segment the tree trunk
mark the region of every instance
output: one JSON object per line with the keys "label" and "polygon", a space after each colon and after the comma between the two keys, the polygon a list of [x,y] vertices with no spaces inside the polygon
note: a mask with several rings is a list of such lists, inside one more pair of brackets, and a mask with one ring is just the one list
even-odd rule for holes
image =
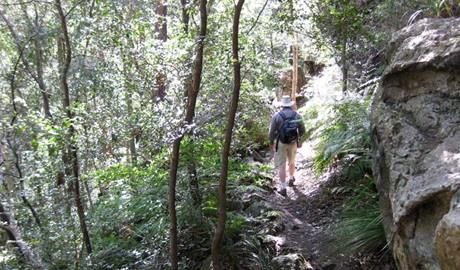
{"label": "tree trunk", "polygon": [[[19,39],[13,24],[6,17],[3,13],[2,9],[0,9],[0,15],[7,26],[13,38],[18,49],[21,60],[25,68],[29,74],[34,80],[38,84],[43,100],[43,106],[46,117],[51,119],[52,117],[50,110],[49,100],[48,95],[44,81],[43,76],[43,65],[42,67],[43,59],[43,51],[41,43],[41,39],[40,34],[36,35],[37,37],[35,45],[35,59],[36,71],[34,72],[31,67],[27,59],[23,53],[24,48],[20,44]],[[35,27],[38,34],[40,31],[38,22],[37,21]]]}
{"label": "tree trunk", "polygon": [[174,140],[173,147],[170,158],[171,165],[170,166],[170,172],[169,195],[169,202],[170,224],[170,255],[171,269],[178,270],[178,252],[177,219],[175,199],[176,191],[177,175],[179,160],[180,146],[182,138],[181,136]]}
{"label": "tree trunk", "polygon": [[[188,166],[189,184],[192,201],[193,205],[197,205],[201,204],[202,200],[197,172],[196,168],[196,164],[194,160],[191,160]],[[181,0],[182,10],[182,20],[183,30],[186,35],[190,34],[189,33],[189,27],[190,15],[188,5],[188,0]],[[184,81],[184,87],[185,91],[184,96],[187,97],[191,87],[192,86],[193,74],[191,71],[186,77]],[[192,70],[192,64],[187,64],[189,70]],[[192,138],[192,144],[194,143]]]}
{"label": "tree trunk", "polygon": [[[130,82],[126,80],[134,75],[132,74],[125,74],[125,81],[126,89],[125,96],[127,107],[128,119],[129,127],[130,131],[128,136],[129,136],[127,144],[127,149],[129,149],[128,154],[127,152],[127,157],[133,167],[137,166],[137,159],[136,136],[136,129],[134,121],[132,119],[133,112],[133,108],[131,96]],[[127,68],[124,70],[128,70],[127,66],[124,62],[125,67]]]}
{"label": "tree trunk", "polygon": [[[14,155],[15,159],[15,167],[18,173],[18,177],[20,182],[21,193],[21,197],[24,203],[30,210],[34,218],[37,225],[41,228],[41,222],[37,212],[25,195],[26,194],[25,189],[25,185],[23,177],[22,170],[20,164],[20,158],[18,153],[17,146],[12,143],[10,137],[10,133],[8,130],[6,137],[7,142],[10,148]],[[11,121],[10,124],[12,127],[16,121],[18,113],[17,108],[15,104],[15,76],[17,69],[17,64],[13,71],[13,75],[10,82],[11,96],[12,103],[14,112],[14,116]],[[3,156],[2,152],[0,157]]]}
{"label": "tree trunk", "polygon": [[25,189],[25,185],[21,167],[20,164],[20,160],[19,155],[17,151],[17,147],[13,145],[9,138],[7,138],[7,142],[10,148],[13,153],[15,160],[14,164],[17,171],[20,184],[19,183],[20,189],[20,196],[25,205],[28,207],[32,214],[38,227],[42,229],[41,221],[39,217],[37,212],[28,199],[25,195],[26,193]]}
{"label": "tree trunk", "polygon": [[344,37],[342,43],[343,41],[342,47],[341,58],[342,82],[342,90],[344,94],[347,90],[348,86],[347,84],[348,80],[348,76],[347,57],[347,41],[346,37]]}
{"label": "tree trunk", "polygon": [[[174,140],[173,147],[170,158],[171,163],[170,166],[169,200],[170,222],[170,254],[171,268],[174,270],[178,270],[178,253],[177,230],[177,220],[175,198],[176,192],[177,174],[179,161],[180,147],[181,142],[185,134],[178,134],[176,139]],[[191,124],[194,116],[197,98],[201,82],[201,78],[203,66],[204,43],[207,32],[207,0],[200,0],[200,13],[201,17],[199,39],[196,57],[194,78],[192,86],[189,90],[189,92],[186,109],[185,124]]]}
{"label": "tree trunk", "polygon": [[70,122],[69,131],[69,140],[68,151],[70,159],[67,165],[69,165],[71,169],[72,182],[74,183],[73,189],[81,231],[83,235],[83,242],[86,248],[88,254],[92,254],[92,247],[90,241],[89,233],[86,225],[83,201],[80,192],[80,188],[79,165],[78,160],[77,147],[74,141],[76,133],[72,120],[74,122],[71,106],[69,86],[68,87],[67,77],[72,57],[70,39],[68,31],[66,18],[60,0],[55,0],[55,4],[58,12],[61,26],[63,41],[61,55],[59,58],[60,62],[60,84],[64,97],[64,109]]}
{"label": "tree trunk", "polygon": [[228,170],[229,165],[228,163],[231,143],[231,139],[239,100],[239,96],[241,85],[241,67],[238,52],[239,48],[238,44],[239,36],[239,24],[241,12],[245,0],[239,0],[235,8],[234,20],[233,23],[232,46],[233,56],[234,78],[233,96],[229,113],[227,126],[225,134],[225,140],[222,153],[222,168],[220,177],[218,193],[219,201],[219,220],[212,243],[212,259],[213,269],[218,270],[223,269],[220,258],[220,245],[224,233],[226,221],[226,211],[227,197],[226,190],[227,186]]}
{"label": "tree trunk", "polygon": [[11,214],[7,212],[7,211],[3,204],[3,200],[0,200],[0,229],[5,230],[8,236],[8,240],[10,240],[14,246],[18,249],[19,253],[26,263],[30,263],[36,269],[40,270],[45,268],[39,258],[36,258],[32,251],[26,243],[22,241],[20,234],[16,226],[16,222]]}
{"label": "tree trunk", "polygon": [[183,29],[186,34],[188,34],[189,30],[189,24],[190,16],[187,7],[188,1],[186,0],[181,0],[182,10],[182,19]]}
{"label": "tree trunk", "polygon": [[199,182],[197,174],[196,165],[194,161],[190,161],[190,163],[188,167],[189,177],[189,184],[192,201],[192,203],[196,206],[200,205],[202,202],[202,195],[201,195]]}
{"label": "tree trunk", "polygon": [[[2,202],[8,203],[12,200],[9,198],[6,181],[3,177],[1,170],[0,172],[0,182],[4,184],[0,191],[1,198],[0,203],[0,229],[5,230],[9,240],[17,249],[24,262],[29,263],[39,270],[44,269],[40,257],[35,255],[26,243],[22,241],[19,230],[17,227],[17,224],[13,217],[11,213],[8,213],[6,208]],[[40,226],[40,221],[37,214],[25,197],[25,195],[21,196],[32,212],[35,218],[38,225]],[[0,143],[0,165],[4,165],[3,164],[5,160],[5,156],[3,152],[3,147]],[[17,153],[15,149],[13,149],[9,139],[7,139],[9,146],[13,151],[16,159],[15,166],[19,166]],[[19,175],[22,181],[22,174],[20,168],[17,167]],[[7,133],[7,137],[9,136]]]}
{"label": "tree trunk", "polygon": [[[157,20],[158,20],[155,28],[155,32],[157,35],[157,39],[161,41],[166,42],[167,38],[167,23],[166,19],[167,13],[167,7],[164,2],[166,0],[157,0],[157,10],[156,8]],[[166,75],[160,70],[156,77],[157,90],[153,97],[155,103],[159,100],[163,100],[166,95],[165,80],[166,82]]]}
{"label": "tree trunk", "polygon": [[296,96],[298,89],[298,49],[297,45],[293,45],[292,47],[293,53],[293,67],[292,80],[292,84],[291,99],[295,102],[292,109],[297,110],[296,97]]}
{"label": "tree trunk", "polygon": [[[35,57],[36,62],[37,76],[37,81],[43,100],[43,106],[46,118],[52,119],[52,115],[50,111],[49,99],[44,80],[43,61],[44,63],[43,55],[43,51],[41,38],[40,34],[38,34],[37,34],[35,50],[36,58]],[[38,16],[37,16],[35,24],[37,28],[37,30],[36,28],[37,33],[40,33],[40,25],[38,21]]]}

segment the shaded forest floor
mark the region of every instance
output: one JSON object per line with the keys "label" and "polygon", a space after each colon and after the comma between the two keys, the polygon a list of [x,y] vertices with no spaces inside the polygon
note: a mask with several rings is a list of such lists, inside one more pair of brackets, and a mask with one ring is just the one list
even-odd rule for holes
{"label": "shaded forest floor", "polygon": [[[354,269],[377,269],[388,270],[395,269],[393,261],[389,254],[374,253],[345,255],[341,252],[334,251],[334,236],[331,227],[343,208],[350,195],[335,195],[330,192],[330,178],[327,174],[317,178],[313,169],[314,141],[304,142],[303,148],[298,149],[296,161],[296,186],[287,188],[288,196],[284,197],[274,191],[268,199],[282,210],[286,226],[284,231],[279,235],[281,240],[277,247],[277,253],[302,252],[312,269],[339,269],[343,270]],[[279,190],[279,178],[275,175],[274,186]],[[266,153],[272,163],[273,152]]]}

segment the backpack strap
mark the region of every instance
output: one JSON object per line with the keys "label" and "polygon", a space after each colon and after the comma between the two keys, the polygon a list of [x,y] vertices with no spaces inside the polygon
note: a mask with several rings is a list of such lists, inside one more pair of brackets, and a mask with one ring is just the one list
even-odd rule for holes
{"label": "backpack strap", "polygon": [[279,115],[282,117],[283,121],[285,121],[287,117],[286,117],[282,111],[281,112],[280,110]]}

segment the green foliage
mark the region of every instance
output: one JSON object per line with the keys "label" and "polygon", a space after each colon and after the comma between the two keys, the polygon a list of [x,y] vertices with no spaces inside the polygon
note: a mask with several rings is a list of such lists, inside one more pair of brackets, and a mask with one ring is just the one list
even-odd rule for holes
{"label": "green foliage", "polygon": [[368,26],[372,32],[376,33],[376,39],[368,46],[373,46],[380,51],[386,51],[388,48],[388,41],[394,32],[418,20],[425,18],[454,17],[460,16],[460,3],[455,0],[386,0],[372,5],[372,11],[369,15]]}
{"label": "green foliage", "polygon": [[334,1],[325,0],[327,1],[316,1],[313,5],[313,14],[312,19],[316,24],[317,28],[322,30],[322,34],[328,35],[328,37],[336,41],[331,44],[338,46],[340,52],[342,44],[340,41],[344,39],[346,40],[353,37],[359,33],[362,33],[364,29],[363,20],[364,22],[364,16],[366,12],[363,7],[358,5],[357,3],[346,0]]}
{"label": "green foliage", "polygon": [[164,156],[160,154],[156,156],[151,165],[147,167],[136,167],[120,164],[109,167],[105,170],[97,171],[88,177],[95,180],[98,185],[99,192],[97,201],[94,203],[93,210],[88,217],[94,246],[97,251],[94,255],[95,269],[133,267],[141,260],[148,261],[158,259],[161,255],[156,252],[164,248],[167,242],[168,222],[167,199],[168,189],[167,184],[168,172],[164,164]]}
{"label": "green foliage", "polygon": [[[267,138],[268,134],[267,130],[270,124],[270,107],[260,101],[263,100],[263,95],[246,95],[241,97],[241,106],[238,119],[236,119],[234,135],[235,151],[250,153],[255,149],[259,148],[267,143]],[[246,89],[250,87],[248,84]]]}
{"label": "green foliage", "polygon": [[[181,244],[180,251],[182,259],[181,260],[182,269],[197,269],[198,265],[204,260],[205,260],[209,253],[214,230],[214,225],[218,216],[210,217],[198,207],[191,204],[181,204],[178,215],[179,232],[179,236]],[[205,204],[213,204],[212,203],[205,202]],[[214,201],[214,198],[210,199]]]}
{"label": "green foliage", "polygon": [[330,166],[340,166],[345,169],[346,178],[351,181],[362,179],[366,174],[371,175],[371,169],[372,163],[370,149],[370,141],[368,107],[368,102],[351,101],[335,105],[334,109],[335,113],[335,118],[325,130],[322,134],[321,140],[316,149],[317,153],[314,159],[314,167],[317,174],[322,173],[324,169]]}
{"label": "green foliage", "polygon": [[408,9],[413,10],[409,19],[409,23],[412,23],[416,20],[423,18],[437,18],[444,17],[442,18],[452,17],[456,17],[460,16],[460,2],[453,0],[420,0],[418,1],[403,1],[403,5],[405,5]]}
{"label": "green foliage", "polygon": [[334,226],[333,230],[336,237],[334,241],[335,251],[336,253],[349,254],[363,253],[380,252],[387,248],[384,228],[382,222],[382,217],[378,202],[375,200],[366,204],[360,203],[361,207],[348,209],[343,212],[340,219]]}
{"label": "green foliage", "polygon": [[305,127],[306,132],[303,139],[306,140],[307,138],[311,138],[312,134],[314,131],[319,129],[322,121],[318,121],[319,111],[318,112],[318,107],[314,105],[309,105],[311,106],[305,106],[301,107],[298,111],[302,116],[304,121]]}
{"label": "green foliage", "polygon": [[242,234],[240,240],[236,242],[232,245],[228,247],[224,247],[223,254],[226,259],[226,264],[228,265],[228,269],[255,269],[259,270],[266,269],[271,269],[271,261],[273,252],[268,246],[263,244],[260,238],[260,236],[248,234]]}
{"label": "green foliage", "polygon": [[315,29],[314,34],[318,40],[324,40],[328,43],[329,47],[333,48],[335,55],[348,58],[349,57],[342,54],[345,52],[349,55],[351,53],[347,52],[360,43],[357,39],[362,39],[370,36],[369,32],[366,26],[366,17],[368,13],[368,8],[362,4],[352,1],[345,0],[335,1],[313,1],[310,6],[312,10],[311,19],[315,25]]}

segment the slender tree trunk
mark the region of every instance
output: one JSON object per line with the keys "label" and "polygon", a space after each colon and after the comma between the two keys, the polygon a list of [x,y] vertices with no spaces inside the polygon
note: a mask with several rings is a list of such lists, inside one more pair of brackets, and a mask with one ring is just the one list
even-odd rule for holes
{"label": "slender tree trunk", "polygon": [[[88,124],[84,124],[84,134],[86,146],[84,156],[84,162],[83,162],[86,172],[91,171],[90,166],[92,157],[92,153],[90,149],[92,149],[90,142],[91,141],[90,137],[88,133],[88,128],[89,130]],[[88,86],[85,86],[83,90],[85,110],[90,114],[91,99],[88,98],[89,94]],[[86,192],[86,197],[87,195],[89,205],[89,209],[93,209],[93,205],[90,186],[88,184],[88,178],[83,181],[84,188]],[[84,53],[83,58],[86,64],[89,48],[90,42],[92,36],[87,36],[85,44],[85,49]],[[91,19],[94,17],[93,11],[94,11],[96,0],[91,0],[91,4],[89,9],[88,14]],[[95,105],[96,103],[96,98],[92,98]],[[93,106],[96,107],[96,105]],[[94,166],[97,167],[97,165]]]}
{"label": "slender tree trunk", "polygon": [[234,79],[233,95],[231,104],[225,136],[225,140],[222,153],[222,168],[220,177],[218,193],[219,201],[219,220],[212,243],[212,262],[214,270],[223,270],[220,258],[220,244],[224,233],[227,215],[226,214],[227,195],[226,193],[229,163],[228,163],[231,144],[231,139],[239,100],[239,96],[241,85],[241,67],[238,52],[239,48],[238,44],[239,38],[239,24],[241,12],[244,2],[244,0],[239,0],[235,8],[234,20],[233,23],[232,46],[233,55]]}
{"label": "slender tree trunk", "polygon": [[189,30],[189,24],[190,16],[187,7],[188,1],[186,0],[181,0],[182,10],[182,19],[183,29],[186,34],[188,34]]}
{"label": "slender tree trunk", "polygon": [[[44,269],[39,256],[35,256],[32,251],[26,243],[22,241],[19,230],[15,221],[11,213],[8,213],[2,202],[5,201],[10,201],[7,194],[3,192],[5,187],[0,189],[0,191],[2,200],[0,200],[0,228],[6,231],[9,240],[17,247],[20,254],[24,260],[31,263],[36,269]],[[16,148],[11,142],[9,138],[10,134],[7,134],[7,142],[15,157],[15,166],[18,172],[18,176],[20,180],[21,193],[21,197],[23,201],[31,211],[38,226],[41,228],[41,223],[37,213],[24,194],[24,182],[22,172],[19,161],[19,156]],[[14,101],[15,99],[15,76],[17,65],[16,63],[10,85],[14,112],[15,113],[11,121],[11,125],[13,125],[16,119],[18,112]],[[0,144],[0,165],[2,165],[4,161],[4,155],[2,146]],[[0,170],[0,180],[3,184],[3,176]]]}
{"label": "slender tree trunk", "polygon": [[342,90],[344,94],[347,90],[348,86],[348,76],[347,57],[347,41],[346,37],[344,37],[342,43],[343,41],[342,48],[341,56],[342,76]]}
{"label": "slender tree trunk", "polygon": [[[167,23],[166,19],[167,13],[167,7],[164,2],[166,0],[157,0],[157,8],[156,12],[158,20],[155,28],[155,32],[157,35],[157,39],[166,42],[167,38]],[[166,85],[165,87],[166,75],[160,70],[158,75],[157,73],[156,80],[157,90],[153,97],[155,103],[159,100],[163,100],[166,95]]]}
{"label": "slender tree trunk", "polygon": [[194,161],[190,161],[190,163],[188,167],[189,177],[189,184],[192,201],[192,203],[196,206],[200,205],[202,202],[202,196],[200,190],[199,180],[197,175],[196,164]]}
{"label": "slender tree trunk", "polygon": [[[131,91],[130,83],[128,78],[131,78],[132,74],[126,74],[125,77],[126,86],[125,99],[126,100],[129,125],[130,129],[129,135],[129,139],[127,143],[127,149],[129,149],[127,156],[128,159],[134,167],[137,166],[137,159],[136,136],[136,129],[135,125],[136,125],[132,119],[133,112],[133,108],[131,96]],[[129,69],[124,69],[127,70]]]}
{"label": "slender tree trunk", "polygon": [[[197,205],[201,204],[202,200],[197,172],[196,168],[196,164],[194,160],[191,160],[188,166],[189,184],[192,201],[193,205]],[[189,32],[189,25],[190,17],[189,10],[187,6],[189,1],[185,0],[181,0],[182,10],[182,19],[183,31],[187,36]],[[191,71],[186,77],[184,81],[184,86],[185,92],[184,96],[187,97],[189,92],[192,85],[193,74]],[[188,64],[190,70],[192,70],[192,65]],[[193,137],[192,139],[192,145],[193,143]]]}
{"label": "slender tree trunk", "polygon": [[[15,159],[15,166],[18,173],[18,177],[20,181],[21,197],[23,201],[27,206],[30,210],[34,218],[37,225],[41,228],[41,222],[37,212],[25,195],[25,188],[23,176],[22,171],[20,164],[20,159],[17,148],[10,140],[10,132],[7,132],[7,142],[14,155]],[[16,98],[15,97],[15,76],[19,60],[18,60],[13,71],[13,75],[10,82],[11,96],[12,103],[13,107],[14,115],[10,123],[12,127],[16,121],[18,113],[17,108],[15,102]],[[22,56],[22,51],[20,53]],[[2,155],[3,157],[3,152]]]}
{"label": "slender tree trunk", "polygon": [[49,99],[44,80],[43,62],[44,62],[43,56],[42,39],[40,34],[41,28],[36,3],[35,5],[35,10],[36,14],[35,23],[37,33],[36,40],[35,52],[36,56],[35,60],[36,60],[37,77],[37,81],[43,100],[43,106],[46,118],[52,119],[52,115],[50,111]]}
{"label": "slender tree trunk", "polygon": [[21,45],[15,29],[13,24],[8,20],[4,14],[2,9],[0,7],[0,15],[7,26],[12,36],[19,51],[20,57],[25,68],[29,74],[34,80],[37,84],[42,96],[43,100],[43,106],[46,117],[51,119],[52,115],[50,109],[48,94],[46,88],[43,77],[43,65],[42,67],[43,59],[43,51],[41,43],[40,30],[38,19],[36,19],[36,23],[35,27],[38,34],[36,36],[35,57],[36,72],[34,72],[29,63],[29,62],[22,52],[24,49]]}
{"label": "slender tree trunk", "polygon": [[55,0],[55,4],[57,9],[62,30],[63,46],[63,54],[60,58],[61,65],[60,70],[60,80],[61,86],[64,96],[64,108],[69,121],[71,122],[69,128],[69,148],[70,160],[68,160],[68,164],[71,168],[72,181],[74,185],[73,190],[80,224],[80,228],[83,235],[83,242],[86,248],[88,254],[92,254],[92,247],[90,241],[89,233],[86,225],[83,201],[80,192],[80,186],[79,167],[77,149],[74,139],[76,135],[76,132],[72,121],[74,121],[71,108],[70,93],[67,78],[69,68],[71,63],[72,55],[70,39],[68,31],[66,18],[60,0]]}
{"label": "slender tree trunk", "polygon": [[291,99],[295,102],[292,109],[297,110],[297,105],[295,101],[296,101],[296,96],[298,89],[298,49],[297,45],[293,45],[292,47],[293,53],[293,67],[292,80],[292,84]]}
{"label": "slender tree trunk", "polygon": [[173,145],[173,149],[171,153],[170,160],[171,163],[170,168],[169,198],[170,229],[170,255],[171,269],[176,270],[178,269],[178,242],[177,223],[176,202],[175,204],[176,189],[177,175],[179,160],[180,147],[182,135],[174,140]]}
{"label": "slender tree trunk", "polygon": [[[181,142],[185,134],[178,134],[173,144],[173,148],[170,159],[171,162],[170,167],[169,200],[170,224],[170,254],[171,268],[174,270],[178,270],[178,250],[177,227],[177,219],[175,199],[176,192],[177,174],[179,161],[180,147]],[[203,58],[205,39],[207,32],[207,0],[200,0],[200,14],[201,18],[200,23],[200,28],[199,39],[196,57],[194,78],[192,86],[189,90],[185,120],[185,124],[191,124],[194,116],[197,98],[201,82],[201,78],[203,66]]]}
{"label": "slender tree trunk", "polygon": [[28,199],[25,195],[26,193],[25,189],[25,185],[22,170],[20,164],[20,158],[17,149],[17,147],[13,145],[9,138],[7,138],[7,141],[11,150],[12,150],[15,160],[14,164],[16,169],[18,173],[18,177],[20,182],[20,190],[21,196],[20,196],[24,204],[28,207],[32,214],[38,227],[41,229],[42,228],[41,221],[39,217],[37,212]]}

